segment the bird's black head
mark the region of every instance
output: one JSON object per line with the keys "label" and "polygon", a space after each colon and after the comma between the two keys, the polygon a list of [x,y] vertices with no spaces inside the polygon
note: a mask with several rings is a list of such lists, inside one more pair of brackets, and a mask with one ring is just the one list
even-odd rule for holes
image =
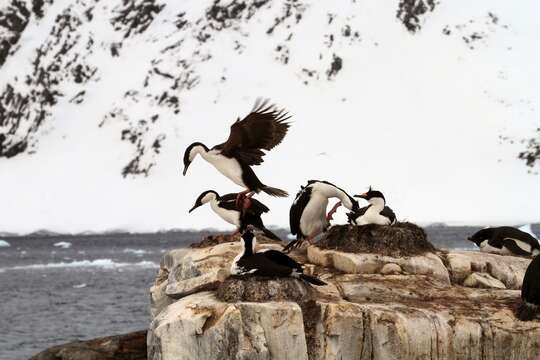
{"label": "bird's black head", "polygon": [[486,228],[476,232],[476,233],[466,239],[473,242],[479,247],[482,242],[491,238],[493,232],[491,228]]}
{"label": "bird's black head", "polygon": [[244,231],[241,237],[241,241],[244,248],[244,254],[254,254],[255,252],[256,238],[253,232],[249,226],[248,230]]}
{"label": "bird's black head", "polygon": [[207,146],[199,142],[195,142],[188,146],[185,151],[183,160],[184,166],[183,175],[185,176],[187,172],[189,166],[196,156],[198,154],[203,151],[206,152],[209,150]]}
{"label": "bird's black head", "polygon": [[189,210],[189,214],[190,213],[197,208],[205,204],[213,199],[219,199],[219,195],[216,191],[212,190],[207,190],[199,195],[199,196],[196,200],[195,205]]}
{"label": "bird's black head", "polygon": [[384,196],[381,191],[374,190],[370,187],[368,191],[365,193],[358,195],[354,195],[354,197],[356,197],[364,199],[368,201],[369,201],[372,199],[378,198],[382,198],[385,203],[386,201]]}

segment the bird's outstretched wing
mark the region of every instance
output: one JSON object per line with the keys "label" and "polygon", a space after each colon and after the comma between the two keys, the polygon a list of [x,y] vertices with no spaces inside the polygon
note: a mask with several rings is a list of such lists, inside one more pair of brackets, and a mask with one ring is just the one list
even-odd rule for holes
{"label": "bird's outstretched wing", "polygon": [[258,165],[262,163],[265,153],[261,150],[270,150],[279,144],[285,136],[290,125],[287,121],[290,117],[284,109],[279,109],[267,100],[258,99],[249,115],[242,120],[238,119],[230,128],[230,134],[228,140],[222,144],[216,146],[223,155],[236,158],[248,165]]}

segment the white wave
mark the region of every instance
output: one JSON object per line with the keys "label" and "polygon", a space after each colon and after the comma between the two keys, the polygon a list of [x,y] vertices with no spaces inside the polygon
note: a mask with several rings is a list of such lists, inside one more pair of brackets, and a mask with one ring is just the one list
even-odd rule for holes
{"label": "white wave", "polygon": [[151,268],[158,268],[159,264],[149,261],[143,261],[135,263],[128,263],[116,262],[111,259],[98,259],[94,260],[85,260],[69,262],[64,262],[41,264],[35,264],[11,267],[9,268],[3,268],[3,270],[32,270],[47,269],[68,268],[89,267],[109,269],[115,269],[128,267]]}
{"label": "white wave", "polygon": [[134,254],[139,256],[143,256],[141,255],[145,254],[150,252],[142,249],[135,249],[127,248],[122,251],[125,253],[129,253]]}
{"label": "white wave", "polygon": [[10,243],[4,240],[0,240],[0,247],[9,247],[11,246]]}
{"label": "white wave", "polygon": [[74,285],[73,288],[77,289],[84,288],[88,285],[85,283],[81,283],[83,284]]}
{"label": "white wave", "polygon": [[60,248],[66,249],[70,248],[72,245],[72,243],[68,242],[58,242],[52,245],[56,247],[62,247]]}

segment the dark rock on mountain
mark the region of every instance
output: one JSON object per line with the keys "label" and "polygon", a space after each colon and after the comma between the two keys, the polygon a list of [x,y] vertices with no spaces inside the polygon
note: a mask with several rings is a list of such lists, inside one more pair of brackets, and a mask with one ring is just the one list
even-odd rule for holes
{"label": "dark rock on mountain", "polygon": [[421,29],[422,25],[422,19],[428,13],[433,11],[438,3],[438,1],[434,0],[400,0],[399,7],[396,16],[400,20],[410,33],[415,33]]}
{"label": "dark rock on mountain", "polygon": [[533,168],[537,161],[540,162],[540,129],[538,127],[536,137],[532,137],[532,138],[525,142],[526,146],[525,150],[519,153],[519,158],[525,161],[527,166]]}

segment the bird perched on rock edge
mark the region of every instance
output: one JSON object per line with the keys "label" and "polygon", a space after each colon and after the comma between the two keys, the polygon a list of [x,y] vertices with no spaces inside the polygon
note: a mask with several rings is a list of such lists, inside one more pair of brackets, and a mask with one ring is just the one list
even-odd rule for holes
{"label": "bird perched on rock edge", "polygon": [[267,206],[252,197],[250,206],[246,208],[238,206],[236,201],[237,197],[236,193],[227,194],[220,196],[215,190],[207,190],[199,195],[194,205],[189,211],[190,213],[197,208],[209,202],[213,211],[225,221],[237,227],[236,233],[242,232],[246,229],[248,225],[252,225],[263,232],[266,237],[276,240],[281,241],[279,237],[265,227],[261,217],[262,213],[267,213],[269,210]]}

